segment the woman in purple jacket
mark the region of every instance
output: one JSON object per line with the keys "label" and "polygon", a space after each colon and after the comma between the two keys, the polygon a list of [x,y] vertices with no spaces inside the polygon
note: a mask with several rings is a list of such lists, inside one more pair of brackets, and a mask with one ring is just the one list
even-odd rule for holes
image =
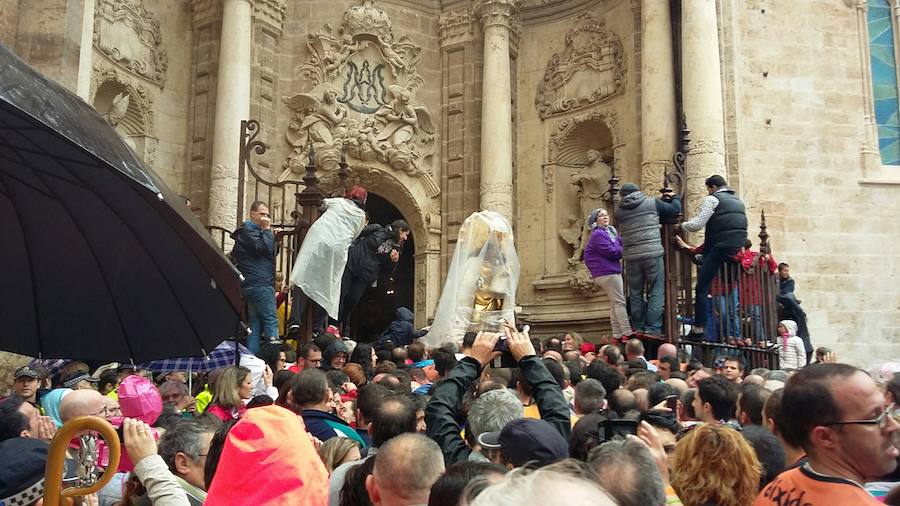
{"label": "woman in purple jacket", "polygon": [[610,318],[613,338],[629,339],[633,332],[628,317],[621,273],[622,240],[615,228],[609,224],[610,220],[608,212],[604,209],[596,209],[590,213],[589,222],[593,228],[584,252],[584,261],[593,278],[594,285],[602,289],[608,297],[611,305]]}

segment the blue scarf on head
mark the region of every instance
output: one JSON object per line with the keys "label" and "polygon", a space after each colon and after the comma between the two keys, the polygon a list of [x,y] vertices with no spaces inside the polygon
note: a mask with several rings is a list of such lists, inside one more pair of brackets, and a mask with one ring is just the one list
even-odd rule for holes
{"label": "blue scarf on head", "polygon": [[63,423],[60,416],[59,409],[62,399],[72,391],[72,389],[64,388],[59,388],[50,391],[42,397],[41,402],[40,402],[45,415],[51,418],[57,427],[61,427]]}

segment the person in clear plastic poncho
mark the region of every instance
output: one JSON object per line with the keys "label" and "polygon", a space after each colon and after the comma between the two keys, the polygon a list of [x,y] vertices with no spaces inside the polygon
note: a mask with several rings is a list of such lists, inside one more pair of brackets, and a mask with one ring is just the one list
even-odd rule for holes
{"label": "person in clear plastic poncho", "polygon": [[[313,331],[322,331],[326,322],[325,313],[333,319],[338,317],[341,289],[341,281],[348,257],[348,250],[353,240],[365,226],[366,218],[365,212],[350,198],[328,198],[323,201],[325,212],[313,223],[304,239],[297,256],[290,278],[291,284],[299,288],[313,303]],[[303,313],[303,296],[295,291],[291,326],[299,328],[299,321]]]}
{"label": "person in clear plastic poncho", "polygon": [[520,270],[511,227],[505,218],[493,211],[482,211],[471,214],[461,226],[454,254],[433,323],[427,335],[421,339],[427,346],[436,347],[446,342],[461,343],[465,332],[485,330],[500,331],[504,320],[514,325],[515,294]]}

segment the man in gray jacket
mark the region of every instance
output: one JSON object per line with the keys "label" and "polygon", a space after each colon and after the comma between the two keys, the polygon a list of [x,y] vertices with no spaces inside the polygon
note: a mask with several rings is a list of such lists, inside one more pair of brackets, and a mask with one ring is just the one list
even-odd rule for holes
{"label": "man in gray jacket", "polygon": [[675,218],[681,211],[681,200],[672,192],[665,193],[662,198],[652,198],[639,191],[638,186],[632,183],[624,183],[621,189],[622,199],[615,211],[616,226],[622,238],[630,309],[629,319],[638,332],[654,335],[662,335],[665,273],[663,259],[664,253],[660,232],[660,219]]}

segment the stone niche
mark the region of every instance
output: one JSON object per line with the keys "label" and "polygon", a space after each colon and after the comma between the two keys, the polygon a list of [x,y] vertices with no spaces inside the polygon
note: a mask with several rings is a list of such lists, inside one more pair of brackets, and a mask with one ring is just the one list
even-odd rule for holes
{"label": "stone niche", "polygon": [[97,65],[93,71],[91,87],[94,107],[113,127],[138,156],[149,166],[154,164],[158,139],[153,133],[154,124],[153,101],[147,88],[134,82],[118,70]]}

